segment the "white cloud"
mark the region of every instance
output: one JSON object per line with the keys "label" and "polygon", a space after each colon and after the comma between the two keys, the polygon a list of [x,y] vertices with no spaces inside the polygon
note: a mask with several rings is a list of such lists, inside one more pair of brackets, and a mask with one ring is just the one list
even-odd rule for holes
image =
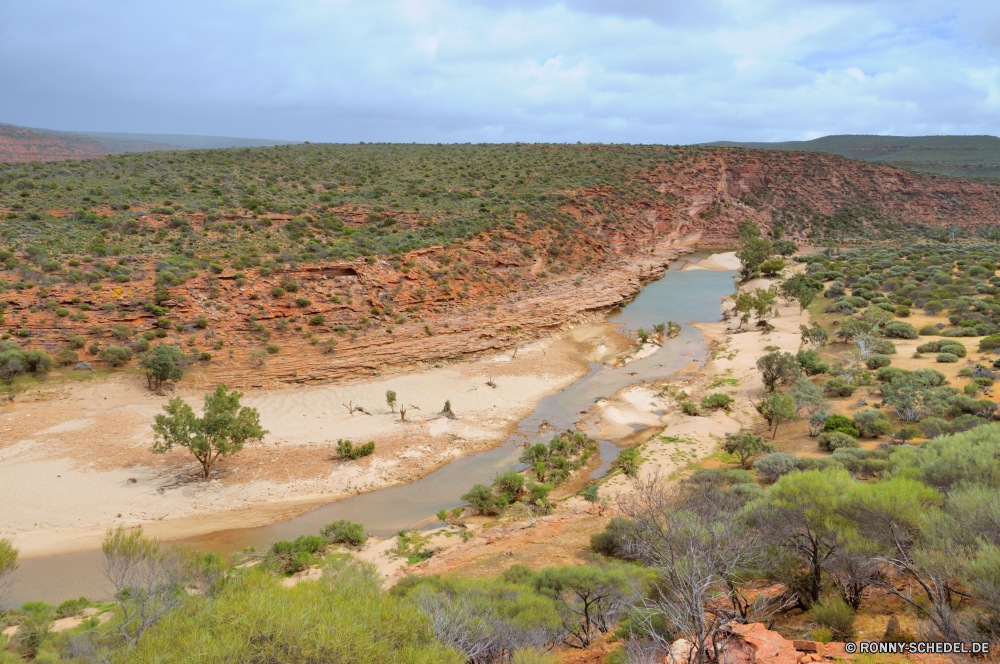
{"label": "white cloud", "polygon": [[792,3],[775,0],[708,0],[696,3],[673,0],[477,0],[289,0],[226,0],[220,3],[40,0],[30,3],[0,3],[0,122],[68,129],[229,134],[312,140],[486,141],[515,140],[664,142],[673,143],[725,139],[760,140],[805,139],[828,133],[997,133],[1000,128],[1000,10],[941,0],[832,0]]}

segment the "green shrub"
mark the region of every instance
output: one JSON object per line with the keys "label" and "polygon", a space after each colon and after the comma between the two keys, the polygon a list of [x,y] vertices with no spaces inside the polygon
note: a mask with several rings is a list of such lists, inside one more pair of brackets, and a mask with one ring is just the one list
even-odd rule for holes
{"label": "green shrub", "polygon": [[979,352],[988,352],[997,348],[1000,348],[1000,334],[992,334],[980,340],[979,345]]}
{"label": "green shrub", "polygon": [[959,358],[952,353],[948,352],[942,352],[937,355],[936,361],[940,363],[953,363],[957,362]]}
{"label": "green shrub", "polygon": [[876,370],[890,365],[892,361],[890,357],[886,355],[875,354],[870,356],[864,361],[867,367],[872,370]]}
{"label": "green shrub", "polygon": [[133,343],[135,350],[140,353],[148,351],[150,347],[150,342],[142,336],[138,336]]}
{"label": "green shrub", "polygon": [[837,396],[851,396],[856,388],[856,386],[848,384],[842,377],[835,377],[827,380],[823,387],[824,392],[833,394]]}
{"label": "green shrub", "polygon": [[883,332],[886,337],[906,339],[916,339],[918,336],[918,331],[914,326],[908,323],[900,321],[892,321],[885,325]]}
{"label": "green shrub", "polygon": [[779,452],[770,454],[754,462],[754,468],[762,479],[768,482],[773,482],[782,476],[798,468],[799,459],[795,455]]}
{"label": "green shrub", "polygon": [[477,483],[472,486],[468,492],[460,497],[463,501],[468,502],[475,510],[481,514],[488,515],[496,515],[503,506],[499,502],[494,494],[492,489],[481,484]]}
{"label": "green shrub", "polygon": [[276,344],[267,344],[266,350],[268,354],[276,354],[280,351],[280,347]]}
{"label": "green shrub", "polygon": [[343,459],[354,460],[370,455],[374,452],[375,446],[375,442],[370,442],[357,448],[353,448],[353,443],[349,440],[343,439],[339,439],[337,445],[337,453],[339,457]]}
{"label": "green shrub", "polygon": [[127,347],[110,346],[100,350],[100,356],[103,361],[115,367],[121,366],[128,362],[132,357],[132,350]]}
{"label": "green shrub", "polygon": [[796,355],[796,359],[806,374],[811,376],[829,372],[829,365],[821,361],[819,353],[815,350],[809,350],[801,349]]}
{"label": "green shrub", "polygon": [[631,522],[627,519],[620,517],[613,517],[603,532],[591,534],[591,549],[596,552],[609,557],[617,555],[618,548],[623,536],[632,526]]}
{"label": "green shrub", "polygon": [[698,416],[699,412],[697,406],[690,402],[682,402],[680,405],[685,415],[692,416]]}
{"label": "green shrub", "polygon": [[920,328],[919,333],[922,336],[934,336],[939,335],[940,331],[933,325],[926,325]]}
{"label": "green shrub", "polygon": [[733,400],[729,395],[722,393],[713,393],[715,394],[706,395],[701,401],[702,408],[709,409],[723,409],[727,411],[729,410]]}
{"label": "green shrub", "polygon": [[851,436],[840,431],[829,431],[820,434],[818,438],[818,444],[821,449],[828,452],[833,452],[841,448],[849,448],[858,447],[857,440]]}
{"label": "green shrub", "polygon": [[856,438],[860,435],[852,420],[844,415],[834,414],[828,417],[824,424],[823,430],[827,432],[841,432]]}
{"label": "green shrub", "polygon": [[890,434],[892,430],[890,422],[887,416],[880,411],[873,409],[865,409],[857,412],[854,417],[855,426],[862,437],[873,438]]}
{"label": "green shrub", "polygon": [[79,361],[79,357],[77,353],[68,349],[64,349],[57,352],[54,357],[55,362],[62,366],[66,366],[75,364]]}
{"label": "green shrub", "polygon": [[345,520],[339,520],[326,525],[321,529],[320,534],[327,540],[332,543],[345,544],[356,547],[361,545],[366,539],[363,524],[355,523]]}
{"label": "green shrub", "polygon": [[897,354],[897,350],[894,344],[891,340],[883,338],[873,339],[871,346],[872,352],[876,354],[889,355]]}
{"label": "green shrub", "polygon": [[945,341],[941,344],[940,351],[950,353],[960,358],[966,357],[967,353],[965,346],[956,342],[951,342]]}
{"label": "green shrub", "polygon": [[854,622],[855,612],[842,598],[836,597],[813,605],[810,610],[813,617],[819,625],[830,630],[834,637],[842,641],[854,637]]}

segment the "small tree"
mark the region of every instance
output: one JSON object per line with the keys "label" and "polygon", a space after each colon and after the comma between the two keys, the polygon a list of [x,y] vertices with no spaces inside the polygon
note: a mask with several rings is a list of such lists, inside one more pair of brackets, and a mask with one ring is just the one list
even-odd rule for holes
{"label": "small tree", "polygon": [[803,311],[810,305],[817,295],[823,291],[823,284],[819,281],[802,274],[798,274],[782,283],[780,290],[782,296],[788,300],[794,300],[798,302],[800,307],[800,312]]}
{"label": "small tree", "polygon": [[395,391],[389,390],[385,392],[386,403],[390,408],[391,412],[395,413],[395,405],[397,400],[397,396]]}
{"label": "small tree", "polygon": [[773,248],[770,240],[760,237],[759,229],[751,222],[745,222],[740,226],[741,248],[736,254],[741,263],[740,272],[742,282],[748,281],[757,274],[761,265],[770,258],[773,253]]}
{"label": "small tree", "polygon": [[178,381],[183,375],[183,370],[177,365],[184,357],[182,349],[166,344],[158,344],[150,349],[139,361],[139,367],[145,370],[149,389],[158,391],[164,381]]}
{"label": "small tree", "polygon": [[228,392],[226,385],[222,383],[214,392],[206,397],[201,418],[196,416],[190,406],[178,397],[174,397],[164,408],[166,414],[157,415],[152,427],[156,435],[152,452],[165,453],[175,446],[186,447],[202,466],[205,480],[209,480],[212,466],[218,458],[231,456],[241,451],[245,443],[258,442],[269,432],[260,427],[258,410],[240,406],[241,393],[236,391]]}
{"label": "small tree", "polygon": [[779,425],[784,422],[790,421],[795,418],[795,399],[787,393],[771,392],[763,394],[758,402],[752,402],[756,409],[773,429],[772,441],[775,437]]}
{"label": "small tree", "polygon": [[108,530],[102,543],[102,549],[105,557],[104,568],[105,574],[115,591],[115,598],[122,612],[122,620],[116,625],[120,636],[127,644],[134,645],[148,629],[180,605],[185,600],[183,555],[176,549],[164,549],[158,541],[143,536],[142,529],[129,530],[120,526]]}
{"label": "small tree", "polygon": [[823,326],[815,321],[809,328],[804,325],[800,325],[801,336],[803,345],[809,345],[813,350],[818,350],[829,343],[829,332]]}
{"label": "small tree", "polygon": [[727,453],[737,456],[743,469],[749,469],[756,458],[775,451],[774,446],[764,442],[763,438],[750,433],[741,433],[739,434],[727,434],[724,448]]}
{"label": "small tree", "polygon": [[761,374],[764,384],[768,391],[774,391],[778,383],[789,384],[799,378],[801,369],[796,357],[786,352],[775,351],[758,358],[756,365]]}

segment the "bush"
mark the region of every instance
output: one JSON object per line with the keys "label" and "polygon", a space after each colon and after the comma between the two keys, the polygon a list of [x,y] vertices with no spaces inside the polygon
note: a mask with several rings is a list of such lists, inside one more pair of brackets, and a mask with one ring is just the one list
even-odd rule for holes
{"label": "bush", "polygon": [[698,416],[699,412],[696,405],[690,402],[681,402],[681,408],[685,415],[692,416]]}
{"label": "bush", "polygon": [[862,437],[871,438],[888,435],[892,430],[888,417],[883,413],[874,409],[865,409],[856,413],[854,417],[854,422],[857,429]]}
{"label": "bush", "polygon": [[141,353],[148,351],[150,347],[150,342],[142,336],[137,337],[133,343],[135,350]]}
{"label": "bush", "polygon": [[897,316],[905,318],[911,316],[911,311],[909,307],[901,305],[895,307],[895,312]]}
{"label": "bush", "polygon": [[813,605],[810,610],[813,617],[819,625],[828,629],[837,640],[849,640],[854,634],[854,623],[855,611],[839,596],[832,599]]}
{"label": "bush", "polygon": [[913,325],[900,321],[892,321],[885,325],[884,330],[884,335],[891,338],[914,339],[918,338],[918,331]]}
{"label": "bush", "polygon": [[940,363],[953,363],[957,362],[959,358],[955,354],[948,352],[942,352],[937,355],[936,361]]}
{"label": "bush", "polygon": [[729,395],[722,393],[715,393],[705,396],[701,401],[701,407],[707,409],[723,409],[728,411],[733,400]]}
{"label": "bush", "polygon": [[825,383],[823,388],[824,392],[833,394],[842,397],[847,396],[851,396],[856,388],[856,386],[848,384],[846,382],[842,377],[833,377]]}
{"label": "bush", "polygon": [[128,362],[132,357],[132,353],[131,349],[127,347],[110,346],[100,350],[100,356],[103,361],[115,367],[121,366]]}
{"label": "bush", "polygon": [[893,342],[888,339],[881,338],[877,339],[874,339],[871,344],[871,349],[874,354],[891,355],[897,354],[897,350]]}
{"label": "bush", "polygon": [[270,354],[276,354],[280,351],[280,347],[278,345],[274,344],[269,344],[266,348],[267,353]]}
{"label": "bush", "polygon": [[981,339],[979,343],[979,352],[988,352],[997,348],[1000,348],[1000,334],[992,334]]}
{"label": "bush", "polygon": [[837,431],[829,431],[821,434],[818,438],[818,444],[821,449],[828,452],[832,452],[842,448],[853,448],[858,447],[857,440],[848,434]]}
{"label": "bush", "polygon": [[920,328],[919,333],[922,336],[935,336],[939,335],[940,331],[936,327],[932,325],[926,325]]}
{"label": "bush", "polygon": [[865,359],[865,364],[869,369],[874,370],[889,366],[892,362],[890,357],[886,355],[874,354]]}
{"label": "bush", "polygon": [[345,520],[339,520],[326,525],[322,528],[320,534],[331,543],[343,544],[358,547],[365,541],[366,537],[363,524],[355,523]]}
{"label": "bush", "polygon": [[59,365],[64,366],[75,364],[79,361],[79,357],[77,353],[68,349],[64,349],[57,352],[54,357],[55,360]]}
{"label": "bush", "polygon": [[802,349],[796,355],[796,359],[806,374],[811,376],[829,372],[829,365],[821,361],[819,354],[816,350],[808,350]]}
{"label": "bush", "polygon": [[355,460],[372,454],[375,448],[375,442],[370,442],[357,448],[353,448],[353,443],[349,440],[343,439],[339,439],[337,445],[337,454],[341,459]]}
{"label": "bush", "polygon": [[591,549],[597,553],[610,557],[617,555],[618,547],[624,533],[631,527],[631,523],[627,519],[620,517],[613,517],[604,531],[597,533],[591,534]]}
{"label": "bush", "polygon": [[768,482],[774,482],[779,478],[787,473],[797,469],[799,460],[795,455],[784,453],[772,453],[754,462],[754,467],[759,477]]}
{"label": "bush", "polygon": [[826,419],[823,430],[827,432],[841,432],[856,438],[860,435],[857,429],[855,428],[854,423],[851,419],[845,416],[837,414],[833,414]]}
{"label": "bush", "polygon": [[945,342],[941,344],[940,352],[950,353],[959,358],[963,358],[967,356],[967,351],[964,345],[953,342]]}
{"label": "bush", "polygon": [[467,502],[478,512],[485,515],[496,515],[502,507],[497,499],[494,495],[492,489],[476,482],[468,492],[460,497],[460,499]]}

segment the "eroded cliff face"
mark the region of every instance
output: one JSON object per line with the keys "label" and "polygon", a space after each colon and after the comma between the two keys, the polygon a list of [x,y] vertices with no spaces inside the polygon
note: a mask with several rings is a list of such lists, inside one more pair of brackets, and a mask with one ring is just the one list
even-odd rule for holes
{"label": "eroded cliff face", "polygon": [[[634,296],[643,283],[658,277],[671,259],[695,246],[734,247],[741,222],[752,221],[766,231],[780,225],[788,237],[806,243],[820,240],[824,233],[840,240],[890,228],[904,234],[908,225],[973,227],[1000,224],[1000,194],[995,187],[812,153],[778,153],[722,148],[693,150],[632,180],[627,195],[611,186],[564,192],[560,224],[536,224],[523,213],[503,226],[456,246],[431,246],[401,255],[336,262],[287,265],[274,271],[249,268],[208,273],[165,287],[156,285],[155,260],[131,257],[133,281],[95,291],[86,284],[59,283],[4,293],[6,326],[21,344],[53,353],[65,349],[72,335],[83,337],[85,345],[76,349],[78,359],[100,364],[99,347],[131,343],[139,333],[157,333],[155,341],[176,344],[189,353],[188,364],[196,380],[245,385],[332,379],[377,373],[394,367],[510,348],[563,326],[594,317]],[[203,212],[180,212],[169,218],[147,211],[142,221],[153,231],[183,217],[196,233],[210,233]],[[348,205],[330,209],[355,228],[367,223],[364,209]],[[420,222],[416,215],[394,210],[393,223],[404,229]],[[255,221],[249,210],[222,216],[238,225]],[[294,219],[273,213],[269,218],[276,234]],[[296,283],[296,293],[280,293],[283,283]],[[128,335],[112,335],[114,325],[127,325]],[[170,309],[166,320],[150,303]],[[260,355],[269,344],[277,346],[272,354]]]}
{"label": "eroded cliff face", "polygon": [[648,176],[648,182],[662,192],[682,198],[686,214],[693,219],[692,227],[702,233],[702,242],[724,244],[738,238],[737,227],[744,221],[753,221],[766,230],[780,224],[791,238],[802,242],[820,237],[824,229],[842,239],[847,236],[864,237],[874,227],[918,225],[967,228],[1000,223],[1000,187],[939,176],[914,173],[896,168],[849,160],[834,155],[721,148],[703,151],[685,163],[656,170]]}

